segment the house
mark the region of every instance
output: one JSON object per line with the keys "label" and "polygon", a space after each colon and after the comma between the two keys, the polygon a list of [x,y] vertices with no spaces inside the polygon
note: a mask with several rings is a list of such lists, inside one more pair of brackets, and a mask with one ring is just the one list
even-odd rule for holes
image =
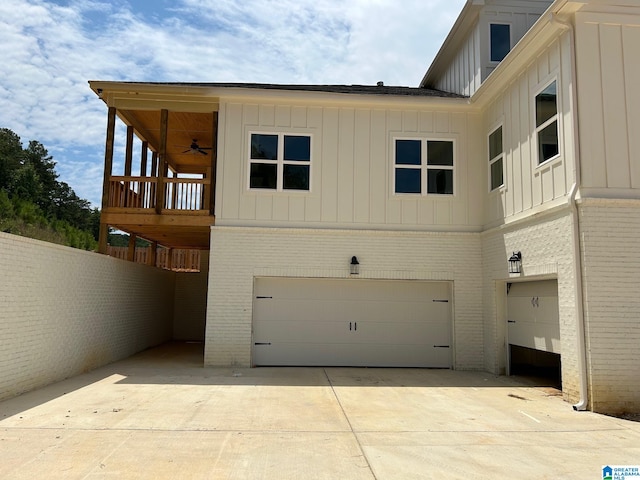
{"label": "house", "polygon": [[[640,403],[640,300],[640,261],[635,253],[640,228],[640,66],[634,56],[640,45],[640,4],[631,0],[469,0],[419,87],[370,86],[90,82],[91,88],[109,106],[100,251],[106,252],[106,227],[113,226],[165,247],[201,249],[209,257],[204,364],[221,366],[302,365],[397,366],[482,370],[495,374],[513,373],[525,366],[560,371],[564,398],[577,408],[605,412],[637,410]],[[112,175],[116,119],[126,124],[125,175]],[[131,176],[134,138],[142,141],[140,175]]]}

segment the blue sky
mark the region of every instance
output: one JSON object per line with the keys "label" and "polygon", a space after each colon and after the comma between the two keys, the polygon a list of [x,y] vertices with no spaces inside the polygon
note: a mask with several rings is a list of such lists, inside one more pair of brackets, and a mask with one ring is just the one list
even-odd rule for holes
{"label": "blue sky", "polygon": [[381,79],[388,85],[417,86],[464,4],[464,0],[70,0],[1,0],[0,8],[0,126],[17,132],[25,145],[30,140],[40,140],[54,158],[61,180],[69,183],[78,195],[99,206],[101,192],[107,107],[88,89],[88,80],[299,83],[374,84]]}

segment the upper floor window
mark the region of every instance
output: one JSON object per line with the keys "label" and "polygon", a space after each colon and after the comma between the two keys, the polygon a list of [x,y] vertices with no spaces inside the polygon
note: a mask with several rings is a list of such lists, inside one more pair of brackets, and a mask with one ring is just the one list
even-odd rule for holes
{"label": "upper floor window", "polygon": [[511,39],[510,24],[504,24],[492,23],[490,26],[490,60],[496,62],[501,62],[511,49]]}
{"label": "upper floor window", "polygon": [[538,154],[538,163],[540,164],[558,155],[559,151],[558,120],[557,95],[557,83],[555,80],[535,97],[536,130]]}
{"label": "upper floor window", "polygon": [[500,126],[489,135],[489,152],[490,174],[490,190],[494,190],[504,185],[503,172],[503,160],[504,156],[502,126]]}
{"label": "upper floor window", "polygon": [[416,139],[395,139],[394,192],[398,194],[435,194],[452,195],[454,191],[454,152],[453,141]]}
{"label": "upper floor window", "polygon": [[249,185],[250,189],[264,189],[280,191],[287,190],[293,190],[310,191],[311,143],[311,137],[307,135],[252,133],[250,138]]}

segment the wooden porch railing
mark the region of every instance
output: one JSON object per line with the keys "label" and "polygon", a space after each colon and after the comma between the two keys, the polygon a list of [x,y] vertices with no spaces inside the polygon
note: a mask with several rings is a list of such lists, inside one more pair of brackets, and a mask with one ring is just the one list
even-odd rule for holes
{"label": "wooden porch railing", "polygon": [[[120,208],[154,209],[156,205],[156,195],[158,179],[154,177],[112,176],[110,180],[108,207]],[[210,211],[209,179],[169,178],[163,179],[164,196],[163,209],[185,211]]]}
{"label": "wooden porch railing", "polygon": [[[158,248],[156,252],[156,267],[174,271],[189,272],[200,272],[200,250],[186,249],[172,249],[170,255],[168,249],[164,248]],[[151,256],[151,247],[135,247],[134,263],[149,264]],[[128,247],[119,247],[109,246],[107,250],[107,255],[117,258],[127,260]]]}

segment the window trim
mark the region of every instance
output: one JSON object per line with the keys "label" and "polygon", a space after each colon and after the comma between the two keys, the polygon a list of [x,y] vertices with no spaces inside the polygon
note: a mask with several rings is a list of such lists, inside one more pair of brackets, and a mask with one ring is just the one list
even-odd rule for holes
{"label": "window trim", "polygon": [[492,40],[491,29],[492,25],[504,25],[509,27],[509,48],[503,59],[510,53],[514,46],[513,41],[513,26],[511,22],[505,21],[490,21],[488,27],[488,58],[489,62],[493,65],[499,64],[502,60],[492,60]]}
{"label": "window trim", "polygon": [[[532,98],[532,106],[534,133],[533,143],[535,147],[533,158],[534,158],[536,168],[548,165],[552,161],[556,160],[562,156],[561,144],[562,146],[560,122],[560,93],[558,76],[554,75],[543,82],[534,90],[534,94]],[[537,124],[537,97],[547,88],[555,82],[556,86],[556,113],[539,126]],[[556,130],[558,142],[558,153],[555,155],[545,160],[541,160],[540,155],[540,147],[539,136],[540,132],[555,122],[556,124]]]}
{"label": "window trim", "polygon": [[[392,172],[391,176],[392,186],[392,195],[399,197],[421,197],[434,196],[440,198],[447,198],[457,196],[456,179],[457,147],[455,139],[448,137],[429,137],[407,136],[392,136]],[[419,141],[421,145],[421,156],[419,165],[405,165],[396,163],[396,140],[402,140]],[[419,193],[414,193],[396,192],[396,171],[398,168],[420,170],[421,188]],[[433,165],[429,166],[427,155],[427,146],[428,142],[450,142],[452,145],[453,165]],[[429,170],[448,170],[452,171],[452,193],[428,193],[428,174]]]}
{"label": "window trim", "polygon": [[[247,190],[251,192],[274,193],[299,194],[306,194],[311,193],[312,188],[313,162],[313,147],[314,141],[312,133],[306,132],[273,131],[257,130],[249,130],[247,137],[248,141],[247,146],[247,164],[246,184]],[[277,146],[277,160],[255,159],[251,158],[252,135],[269,135],[278,137]],[[251,187],[251,164],[261,164],[276,165],[276,189]],[[284,169],[285,165],[309,166],[309,188],[305,190],[297,189],[284,189]],[[284,138],[287,136],[304,137],[309,137],[309,161],[297,160],[284,160]]]}

